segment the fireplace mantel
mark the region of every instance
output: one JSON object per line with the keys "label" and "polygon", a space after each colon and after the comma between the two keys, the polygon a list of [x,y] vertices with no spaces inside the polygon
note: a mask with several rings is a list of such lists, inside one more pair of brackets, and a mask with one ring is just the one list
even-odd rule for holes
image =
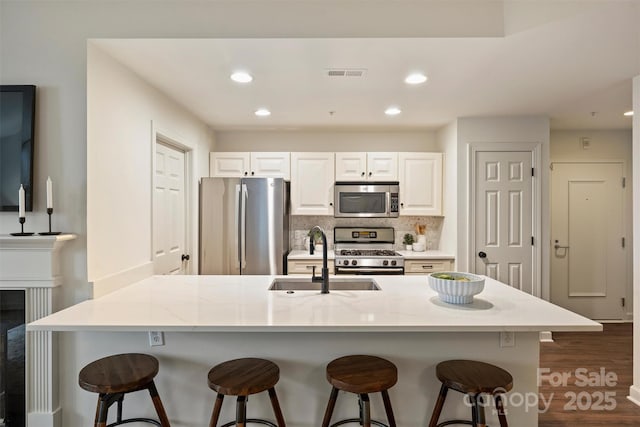
{"label": "fireplace mantel", "polygon": [[[25,290],[25,322],[29,323],[48,315],[59,309],[56,289],[64,284],[60,269],[60,251],[65,243],[76,238],[75,234],[63,234],[54,236],[22,236],[0,235],[0,290]],[[58,400],[56,337],[51,332],[43,331],[28,332],[26,342],[26,373],[27,427],[61,427],[60,406]]]}

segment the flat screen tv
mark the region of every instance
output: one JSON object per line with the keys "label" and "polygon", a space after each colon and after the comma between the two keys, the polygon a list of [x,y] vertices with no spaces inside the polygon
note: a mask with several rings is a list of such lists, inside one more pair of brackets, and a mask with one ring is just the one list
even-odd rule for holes
{"label": "flat screen tv", "polygon": [[35,101],[36,87],[32,85],[0,85],[0,211],[18,211],[18,193],[21,183],[25,191],[25,211],[33,211],[33,175],[34,153],[35,107]]}

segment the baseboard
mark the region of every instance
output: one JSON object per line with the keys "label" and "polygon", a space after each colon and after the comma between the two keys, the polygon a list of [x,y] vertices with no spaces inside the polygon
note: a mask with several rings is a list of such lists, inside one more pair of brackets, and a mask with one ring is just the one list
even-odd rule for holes
{"label": "baseboard", "polygon": [[131,284],[149,277],[154,274],[152,261],[143,264],[121,272],[96,280],[92,282],[93,298],[97,298],[100,297]]}
{"label": "baseboard", "polygon": [[638,406],[640,406],[640,386],[632,385],[630,388],[629,396],[627,396],[628,399]]}
{"label": "baseboard", "polygon": [[551,331],[541,331],[539,334],[539,341],[542,342],[554,342],[553,338],[552,333]]}
{"label": "baseboard", "polygon": [[61,408],[57,408],[52,412],[32,412],[28,413],[27,420],[27,425],[30,427],[62,427],[62,413]]}

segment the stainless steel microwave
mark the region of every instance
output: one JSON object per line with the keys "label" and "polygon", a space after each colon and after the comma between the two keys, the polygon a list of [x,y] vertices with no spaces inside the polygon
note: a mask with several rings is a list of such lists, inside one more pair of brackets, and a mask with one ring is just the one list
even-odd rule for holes
{"label": "stainless steel microwave", "polygon": [[394,217],[398,217],[399,213],[399,182],[361,182],[357,181],[349,182],[339,181],[335,183],[334,217],[357,217],[361,218]]}

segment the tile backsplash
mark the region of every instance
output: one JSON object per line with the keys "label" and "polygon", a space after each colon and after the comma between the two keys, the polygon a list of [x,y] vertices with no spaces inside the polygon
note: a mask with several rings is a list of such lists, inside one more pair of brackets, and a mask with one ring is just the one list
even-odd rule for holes
{"label": "tile backsplash", "polygon": [[336,218],[328,216],[301,216],[295,215],[290,218],[290,230],[291,250],[305,250],[304,242],[309,230],[316,225],[321,226],[325,231],[329,245],[329,248],[333,248],[333,228],[337,226],[392,227],[395,229],[395,249],[400,250],[404,249],[403,238],[406,233],[412,234],[416,237],[415,224],[422,224],[426,225],[426,236],[427,250],[438,250],[444,217],[420,216],[403,216],[396,218]]}

